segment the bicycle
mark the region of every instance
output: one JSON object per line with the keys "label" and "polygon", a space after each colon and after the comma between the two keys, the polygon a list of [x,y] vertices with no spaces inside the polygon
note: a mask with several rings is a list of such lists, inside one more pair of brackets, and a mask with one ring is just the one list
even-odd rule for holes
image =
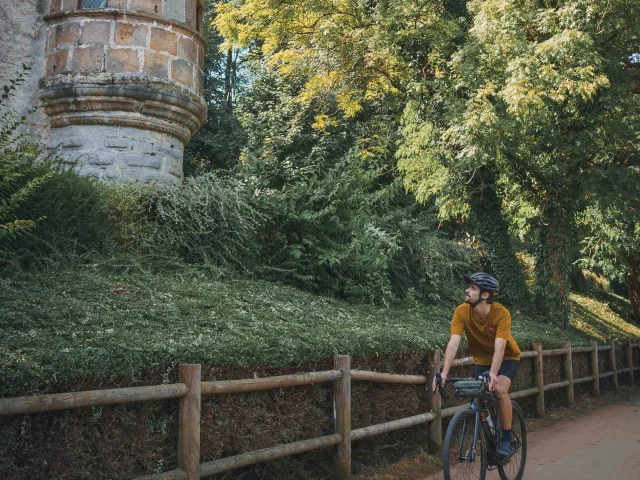
{"label": "bicycle", "polygon": [[[458,412],[454,415],[448,426],[443,445],[443,467],[445,480],[472,479],[484,480],[488,471],[498,469],[501,480],[521,480],[524,472],[527,450],[527,435],[523,412],[517,402],[511,400],[513,410],[512,433],[512,455],[508,458],[502,458],[495,454],[500,445],[501,435],[498,412],[501,398],[497,393],[488,390],[488,372],[477,379],[471,378],[447,378],[446,383],[453,383],[455,397],[471,398],[470,408]],[[438,372],[436,381],[442,397],[446,399],[440,375]]]}

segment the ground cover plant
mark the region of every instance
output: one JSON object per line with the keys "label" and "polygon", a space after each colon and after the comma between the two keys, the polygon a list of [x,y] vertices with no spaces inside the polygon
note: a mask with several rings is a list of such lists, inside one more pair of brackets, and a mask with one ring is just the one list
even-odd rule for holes
{"label": "ground cover plant", "polygon": [[[107,264],[86,264],[1,278],[0,327],[4,333],[0,352],[0,387],[3,397],[58,390],[64,384],[110,382],[125,385],[143,377],[148,368],[174,375],[178,362],[233,367],[253,366],[288,367],[330,358],[335,354],[374,356],[413,351],[420,355],[445,346],[448,340],[451,309],[411,305],[390,308],[350,303],[308,293],[283,285],[262,281],[220,278],[206,268],[184,266],[157,272],[140,270],[134,263],[128,269],[112,261],[110,268]],[[610,334],[619,339],[640,336],[640,329],[623,321],[602,302],[575,295],[575,326],[561,334],[557,328],[514,311],[513,333],[516,339],[525,349],[532,341],[554,346],[565,340],[584,346],[592,337],[604,342]]]}

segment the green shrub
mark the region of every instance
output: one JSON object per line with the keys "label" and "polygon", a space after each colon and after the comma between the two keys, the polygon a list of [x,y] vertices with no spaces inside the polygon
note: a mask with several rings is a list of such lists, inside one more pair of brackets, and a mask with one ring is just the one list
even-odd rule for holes
{"label": "green shrub", "polygon": [[[15,241],[23,235],[33,229],[43,218],[39,216],[29,217],[21,216],[25,213],[19,211],[25,202],[31,198],[43,184],[52,176],[52,172],[39,172],[35,175],[29,175],[29,162],[40,155],[36,146],[23,142],[14,145],[6,146],[0,149],[0,246],[4,246],[8,242]],[[0,135],[2,143],[6,145],[5,141],[11,134],[10,128],[6,130],[1,127]]]}
{"label": "green shrub", "polygon": [[7,101],[14,93],[17,87],[22,84],[29,68],[23,65],[23,70],[17,74],[15,79],[10,80],[9,85],[2,86],[2,93],[0,97],[0,247],[8,240],[14,240],[24,233],[34,228],[40,218],[20,218],[16,211],[40,186],[51,174],[47,172],[24,181],[25,174],[24,163],[39,156],[39,151],[34,145],[24,141],[24,135],[17,133],[25,121],[25,117],[17,118],[7,106]]}
{"label": "green shrub", "polygon": [[478,270],[476,252],[469,246],[461,242],[457,242],[447,237],[445,233],[438,230],[438,220],[433,210],[415,205],[397,209],[389,226],[399,232],[399,250],[389,267],[389,275],[396,297],[404,299],[410,293],[423,302],[430,304],[438,304],[452,306],[460,303],[463,288],[462,277],[472,271]]}
{"label": "green shrub", "polygon": [[39,161],[26,166],[33,175],[48,171],[53,173],[36,193],[25,202],[18,211],[25,217],[41,216],[45,218],[20,241],[20,249],[27,249],[37,255],[47,255],[59,252],[74,252],[81,253],[102,248],[108,244],[111,236],[108,205],[106,201],[104,188],[95,178],[78,176],[73,170],[64,170],[57,162]]}
{"label": "green shrub", "polygon": [[121,252],[127,252],[146,255],[153,254],[158,249],[154,242],[155,224],[151,221],[149,209],[149,200],[155,185],[138,183],[110,183],[105,186],[106,198],[110,213],[111,233],[113,237],[116,249]]}
{"label": "green shrub", "polygon": [[355,155],[349,154],[326,172],[319,168],[305,179],[290,184],[281,190],[272,189],[260,191],[256,199],[261,209],[267,212],[271,220],[262,226],[259,234],[265,265],[263,273],[267,278],[283,281],[309,290],[345,297],[361,298],[374,301],[388,301],[394,296],[386,272],[398,247],[397,233],[383,229],[384,213],[397,190],[398,184],[382,185],[379,181],[382,172],[375,168],[367,169]]}
{"label": "green shrub", "polygon": [[255,231],[262,217],[247,201],[244,187],[231,179],[218,177],[214,174],[208,173],[200,176],[187,178],[183,186],[167,185],[158,185],[146,191],[141,198],[149,219],[153,224],[153,244],[157,249],[156,253],[176,254],[188,262],[197,263],[212,263],[217,265],[238,267],[249,271],[255,259],[254,254]]}

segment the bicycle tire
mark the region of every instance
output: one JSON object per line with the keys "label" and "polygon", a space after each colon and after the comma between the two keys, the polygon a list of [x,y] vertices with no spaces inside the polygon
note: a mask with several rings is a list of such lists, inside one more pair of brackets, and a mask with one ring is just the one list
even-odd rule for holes
{"label": "bicycle tire", "polygon": [[509,463],[503,466],[499,466],[498,470],[501,480],[522,480],[526,463],[527,447],[527,434],[525,421],[523,411],[516,401],[511,400],[513,414],[512,417],[512,430],[515,438],[519,437],[520,447],[518,451],[509,459]]}
{"label": "bicycle tire", "polygon": [[[459,455],[459,451],[464,451],[466,457],[473,441],[473,435],[476,415],[474,411],[470,410],[463,410],[455,414],[448,426],[443,445],[443,466],[444,480],[468,480],[472,479],[485,480],[487,465],[487,460],[484,435],[482,429],[479,424],[476,456],[473,462],[463,462],[458,460]],[[460,450],[460,441],[462,437],[462,450]],[[477,471],[477,474],[469,475],[469,472],[474,472]],[[465,424],[464,437],[462,436],[463,428]],[[470,467],[464,465],[475,465]]]}

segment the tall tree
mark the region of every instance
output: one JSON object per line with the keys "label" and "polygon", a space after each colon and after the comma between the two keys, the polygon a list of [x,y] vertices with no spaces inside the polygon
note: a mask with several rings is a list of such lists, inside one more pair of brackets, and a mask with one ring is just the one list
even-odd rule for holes
{"label": "tall tree", "polygon": [[[418,192],[436,193],[443,196],[442,205],[455,204],[455,194],[468,199],[470,192],[450,185],[460,184],[460,177],[470,177],[483,168],[492,169],[503,183],[517,185],[538,212],[533,226],[537,233],[536,272],[536,291],[540,306],[548,318],[562,328],[568,325],[569,262],[568,253],[572,237],[573,216],[581,207],[585,182],[600,166],[615,164],[619,159],[620,146],[635,139],[637,125],[620,121],[627,115],[622,105],[629,105],[630,79],[625,61],[632,52],[640,27],[637,21],[640,7],[636,2],[624,0],[573,0],[553,2],[513,2],[509,0],[475,0],[468,4],[474,20],[464,45],[446,66],[448,74],[431,82],[430,119],[423,118],[424,159],[401,153],[400,164],[406,175],[406,185]],[[425,175],[425,171],[439,172],[438,179]]]}
{"label": "tall tree", "polygon": [[243,131],[237,117],[234,113],[235,101],[238,93],[246,84],[246,78],[249,74],[247,69],[242,68],[249,57],[243,56],[238,48],[221,48],[223,40],[213,24],[216,17],[216,6],[221,0],[205,0],[204,21],[204,36],[209,44],[204,66],[204,96],[208,106],[208,122],[196,133],[187,146],[185,160],[185,174],[191,175],[197,172],[209,171],[215,169],[231,169],[237,164],[242,146],[245,140]]}

